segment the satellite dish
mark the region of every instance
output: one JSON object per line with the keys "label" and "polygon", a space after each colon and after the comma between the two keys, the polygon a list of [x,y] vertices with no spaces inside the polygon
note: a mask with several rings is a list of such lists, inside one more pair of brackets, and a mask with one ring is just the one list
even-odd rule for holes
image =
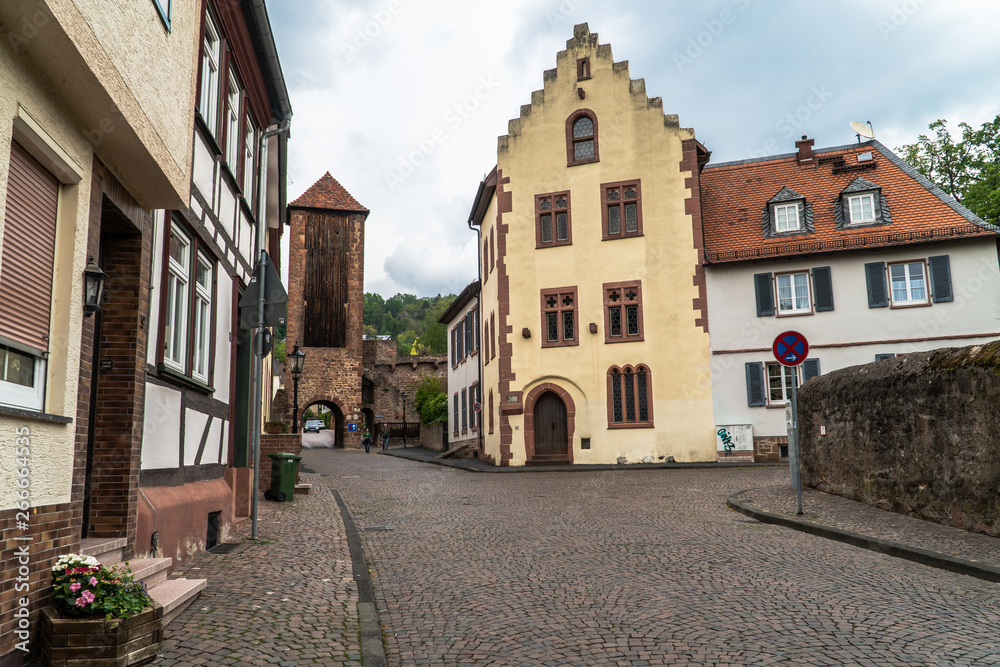
{"label": "satellite dish", "polygon": [[870,122],[869,120],[867,124],[857,121],[851,121],[850,124],[851,129],[858,135],[858,141],[860,142],[862,136],[867,140],[875,139],[875,134]]}

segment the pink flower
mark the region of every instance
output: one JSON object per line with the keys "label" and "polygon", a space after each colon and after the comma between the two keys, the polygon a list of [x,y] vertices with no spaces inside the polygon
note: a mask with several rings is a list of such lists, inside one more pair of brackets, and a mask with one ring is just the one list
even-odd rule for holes
{"label": "pink flower", "polygon": [[96,586],[98,583],[98,581],[96,577],[91,577],[90,579],[90,583],[92,586]]}
{"label": "pink flower", "polygon": [[81,588],[81,584],[78,582],[73,582],[69,587],[70,591],[75,593],[76,592]]}
{"label": "pink flower", "polygon": [[81,607],[85,606],[93,602],[95,598],[95,594],[90,591],[84,591],[76,601],[75,604],[76,606]]}

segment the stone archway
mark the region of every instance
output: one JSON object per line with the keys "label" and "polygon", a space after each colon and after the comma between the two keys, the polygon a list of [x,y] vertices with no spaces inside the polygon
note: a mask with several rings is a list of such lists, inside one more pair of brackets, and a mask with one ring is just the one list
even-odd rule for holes
{"label": "stone archway", "polygon": [[336,400],[322,399],[318,399],[310,402],[301,408],[301,414],[294,417],[299,418],[311,407],[318,406],[322,406],[328,409],[332,415],[330,419],[330,430],[333,434],[333,445],[342,449],[345,445],[345,425],[346,421],[344,413],[340,406]]}
{"label": "stone archway", "polygon": [[[576,410],[573,398],[564,388],[555,383],[545,382],[533,388],[525,397],[524,422],[524,436],[526,460],[526,465],[541,465],[572,464],[574,456],[574,439]],[[540,439],[539,429],[542,425],[536,423],[536,412],[541,408],[550,418],[555,416],[557,421],[562,423],[557,425],[558,437],[565,442],[565,448],[553,447],[557,443],[547,442],[548,449],[543,445],[543,452],[537,449]]]}

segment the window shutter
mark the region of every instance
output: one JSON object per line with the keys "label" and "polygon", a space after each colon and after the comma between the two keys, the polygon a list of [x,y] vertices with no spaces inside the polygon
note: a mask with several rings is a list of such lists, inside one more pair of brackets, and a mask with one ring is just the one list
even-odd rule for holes
{"label": "window shutter", "polygon": [[825,267],[816,267],[812,269],[815,306],[815,310],[818,312],[830,311],[834,310],[834,305],[832,287],[831,267],[827,266]]}
{"label": "window shutter", "polygon": [[761,362],[750,362],[745,364],[746,373],[748,404],[749,407],[759,407],[766,405],[766,400],[764,382],[764,364]]}
{"label": "window shutter", "polygon": [[774,315],[774,303],[771,273],[754,274],[754,281],[756,296],[757,317]]}
{"label": "window shutter", "polygon": [[928,257],[929,270],[932,296],[932,301],[936,303],[953,301],[953,293],[950,272],[950,261],[948,255]]}
{"label": "window shutter", "polygon": [[887,307],[889,303],[886,281],[884,262],[865,263],[865,266],[869,308]]}
{"label": "window shutter", "polygon": [[0,335],[40,353],[48,351],[48,344],[59,181],[31,156],[17,142],[12,142],[8,176],[2,253],[2,274],[0,278]]}
{"label": "window shutter", "polygon": [[820,363],[818,358],[808,358],[803,361],[803,383],[812,378],[820,376]]}

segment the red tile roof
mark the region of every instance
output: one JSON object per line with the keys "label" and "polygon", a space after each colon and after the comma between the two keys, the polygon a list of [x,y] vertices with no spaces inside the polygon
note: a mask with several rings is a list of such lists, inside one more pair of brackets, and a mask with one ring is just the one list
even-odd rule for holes
{"label": "red tile roof", "polygon": [[[769,257],[781,257],[877,247],[894,246],[960,237],[996,236],[999,230],[988,225],[939,189],[876,140],[865,143],[815,150],[811,161],[799,163],[795,153],[745,161],[708,165],[701,174],[702,214],[706,258],[709,263],[737,262]],[[841,193],[858,175],[880,186],[891,218],[891,224],[837,230],[835,206]],[[786,187],[801,195],[812,208],[814,231],[776,238],[764,238],[762,216],[769,200]],[[871,162],[859,162],[857,155],[872,152]]]}
{"label": "red tile roof", "polygon": [[314,208],[331,210],[368,213],[369,209],[362,205],[327,171],[323,176],[298,198],[289,204],[289,208]]}

